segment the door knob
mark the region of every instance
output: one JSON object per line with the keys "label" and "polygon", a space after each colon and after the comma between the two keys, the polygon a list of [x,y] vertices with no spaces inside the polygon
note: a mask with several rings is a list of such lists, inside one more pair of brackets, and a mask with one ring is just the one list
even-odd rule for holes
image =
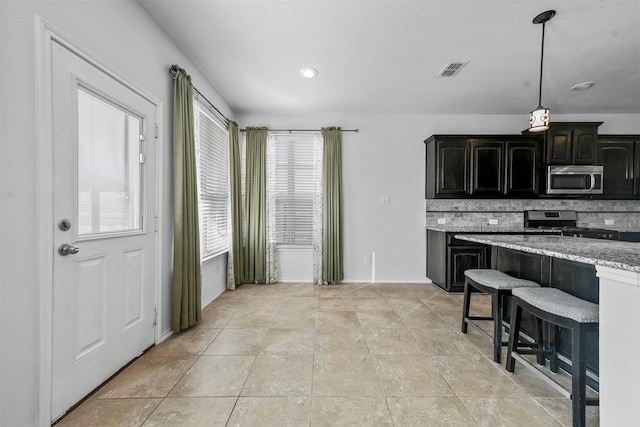
{"label": "door knob", "polygon": [[79,251],[79,247],[67,243],[63,243],[58,249],[58,253],[62,256],[66,256],[72,254],[77,254]]}

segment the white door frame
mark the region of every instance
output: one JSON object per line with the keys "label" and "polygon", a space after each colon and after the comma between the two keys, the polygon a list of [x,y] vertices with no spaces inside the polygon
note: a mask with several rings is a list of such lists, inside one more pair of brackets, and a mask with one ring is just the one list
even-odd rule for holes
{"label": "white door frame", "polygon": [[[112,78],[155,105],[157,129],[156,148],[156,205],[157,225],[162,223],[160,216],[163,203],[161,179],[163,159],[162,131],[163,103],[132,84],[104,61],[39,16],[35,14],[35,82],[36,106],[35,110],[36,128],[36,176],[37,189],[36,212],[38,220],[36,229],[37,265],[37,281],[39,288],[39,342],[40,346],[39,365],[38,425],[49,426],[51,422],[52,365],[53,275],[54,250],[53,239],[53,147],[52,93],[52,79],[51,58],[53,41],[57,42]],[[163,234],[163,229],[159,225],[156,233],[155,274],[155,302],[158,312],[157,318],[162,320],[162,294],[161,290],[162,276],[161,265]],[[161,326],[159,320],[155,327],[155,344],[161,342]]]}

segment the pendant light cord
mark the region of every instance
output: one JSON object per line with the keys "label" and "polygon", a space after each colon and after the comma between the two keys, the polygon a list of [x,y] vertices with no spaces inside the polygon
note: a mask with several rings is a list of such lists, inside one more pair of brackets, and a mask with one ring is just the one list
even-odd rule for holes
{"label": "pendant light cord", "polygon": [[539,107],[542,107],[541,99],[542,89],[543,67],[544,49],[544,48],[545,26],[546,22],[542,22],[542,40],[541,53],[540,70],[539,91]]}

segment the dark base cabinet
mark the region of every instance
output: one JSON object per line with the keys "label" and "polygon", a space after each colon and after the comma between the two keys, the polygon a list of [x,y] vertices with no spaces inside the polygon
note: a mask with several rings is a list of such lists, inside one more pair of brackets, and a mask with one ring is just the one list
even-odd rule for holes
{"label": "dark base cabinet", "polygon": [[464,272],[468,269],[472,269],[485,268],[485,261],[487,250],[485,246],[450,246],[448,249],[448,263],[449,267],[447,270],[447,281],[450,291],[463,291],[465,279]]}
{"label": "dark base cabinet", "polygon": [[464,271],[468,269],[481,268],[488,268],[490,263],[490,247],[470,242],[459,240],[453,237],[456,233],[431,230],[427,230],[427,268],[426,275],[438,286],[449,292],[462,292],[464,288]]}

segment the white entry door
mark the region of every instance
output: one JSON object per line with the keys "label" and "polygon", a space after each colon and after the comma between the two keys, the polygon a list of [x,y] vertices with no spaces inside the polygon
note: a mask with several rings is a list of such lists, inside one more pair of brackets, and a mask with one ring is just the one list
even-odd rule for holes
{"label": "white entry door", "polygon": [[52,358],[52,421],[57,418],[130,361],[154,343],[156,287],[155,229],[155,106],[148,100],[57,43],[52,45],[53,166],[53,194],[54,232]]}

